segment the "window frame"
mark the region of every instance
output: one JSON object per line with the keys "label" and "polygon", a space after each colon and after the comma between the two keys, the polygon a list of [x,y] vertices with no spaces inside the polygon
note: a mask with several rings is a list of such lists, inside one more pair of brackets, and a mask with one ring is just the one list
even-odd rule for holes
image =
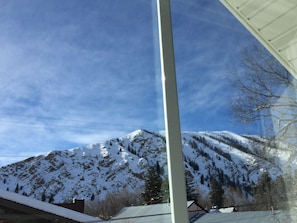
{"label": "window frame", "polygon": [[171,14],[170,0],[158,0],[158,15],[159,37],[162,83],[164,107],[164,115],[166,135],[167,158],[168,164],[168,169],[169,187],[170,195],[171,217],[173,223],[188,222],[188,217],[186,203],[187,203],[186,194],[186,186],[184,169],[182,148],[180,123],[178,102],[176,78],[175,64],[173,40]]}

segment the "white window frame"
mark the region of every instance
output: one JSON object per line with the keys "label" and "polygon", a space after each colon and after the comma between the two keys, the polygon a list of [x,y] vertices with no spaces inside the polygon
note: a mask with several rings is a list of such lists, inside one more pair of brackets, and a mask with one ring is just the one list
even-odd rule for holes
{"label": "white window frame", "polygon": [[166,136],[167,157],[168,163],[168,172],[170,195],[171,215],[172,223],[184,223],[189,221],[188,218],[186,202],[186,186],[184,169],[181,136],[178,102],[175,65],[175,64],[172,29],[171,14],[170,0],[158,0],[158,18],[159,32],[160,54],[161,64],[162,82],[164,106],[164,112]]}

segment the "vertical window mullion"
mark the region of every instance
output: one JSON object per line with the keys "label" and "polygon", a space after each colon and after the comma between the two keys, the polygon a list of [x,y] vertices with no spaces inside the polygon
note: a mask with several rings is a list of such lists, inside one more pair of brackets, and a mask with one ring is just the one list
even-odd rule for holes
{"label": "vertical window mullion", "polygon": [[158,0],[158,14],[159,30],[160,52],[162,77],[162,81],[164,105],[164,110],[166,134],[167,157],[168,161],[168,173],[170,193],[171,213],[172,222],[175,223],[188,222],[188,217],[186,203],[186,190],[184,169],[180,125],[177,91],[176,80],[175,63],[172,30],[170,0]]}

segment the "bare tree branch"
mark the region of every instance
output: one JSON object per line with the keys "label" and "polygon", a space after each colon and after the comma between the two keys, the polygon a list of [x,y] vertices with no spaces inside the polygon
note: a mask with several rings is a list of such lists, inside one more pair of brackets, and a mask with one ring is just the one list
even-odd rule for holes
{"label": "bare tree branch", "polygon": [[297,136],[297,102],[296,98],[297,86],[296,81],[290,73],[271,55],[262,47],[258,46],[254,46],[244,50],[243,49],[240,60],[240,65],[237,67],[231,67],[229,70],[229,75],[228,79],[234,88],[234,97],[231,99],[230,104],[233,114],[236,120],[243,123],[251,123],[261,121],[265,127],[265,131],[274,139],[289,141]]}

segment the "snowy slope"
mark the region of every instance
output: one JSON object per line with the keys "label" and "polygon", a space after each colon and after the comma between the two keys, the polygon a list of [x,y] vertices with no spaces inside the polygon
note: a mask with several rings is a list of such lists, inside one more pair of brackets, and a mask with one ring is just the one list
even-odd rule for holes
{"label": "snowy slope", "polygon": [[[162,134],[141,130],[137,130],[125,136],[85,147],[72,149],[64,151],[53,151],[47,154],[31,158],[0,168],[0,188],[39,199],[54,202],[68,202],[75,198],[83,198],[89,201],[92,197],[96,200],[103,199],[108,192],[119,192],[124,189],[142,192],[144,185],[144,176],[148,166],[159,164],[165,177],[167,175],[165,138]],[[268,171],[273,178],[283,174],[286,169],[292,170],[296,168],[296,158],[288,151],[269,148],[269,155],[263,156],[265,140],[255,136],[246,136],[224,131],[222,132],[182,132],[182,140],[185,163],[185,169],[188,175],[201,190],[208,192],[210,176],[214,175],[221,176],[225,185],[232,184],[239,184],[243,187],[247,187],[258,179],[264,171]],[[292,165],[281,169],[278,164]],[[273,154],[278,156],[273,158]]]}

